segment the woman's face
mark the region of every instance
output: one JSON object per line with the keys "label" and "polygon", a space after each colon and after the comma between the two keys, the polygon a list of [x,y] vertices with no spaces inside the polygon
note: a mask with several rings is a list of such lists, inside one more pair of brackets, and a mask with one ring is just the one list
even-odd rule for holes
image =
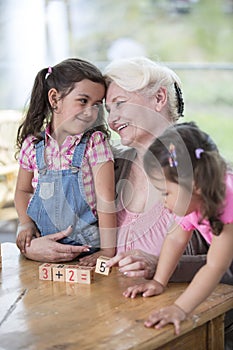
{"label": "woman's face", "polygon": [[119,87],[116,83],[112,82],[107,89],[106,100],[106,108],[109,114],[108,118],[108,122],[111,129],[118,133],[121,139],[121,143],[124,145],[136,148],[147,148],[157,135],[158,136],[168,125],[168,121],[166,117],[163,117],[161,113],[156,112],[156,97],[148,97],[138,92],[129,92]]}

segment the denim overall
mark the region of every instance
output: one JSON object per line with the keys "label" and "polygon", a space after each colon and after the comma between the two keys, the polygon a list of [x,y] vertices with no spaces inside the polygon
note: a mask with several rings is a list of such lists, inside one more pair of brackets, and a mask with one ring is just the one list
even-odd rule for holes
{"label": "denim overall", "polygon": [[36,224],[42,236],[65,230],[68,226],[73,225],[73,230],[71,235],[62,239],[58,242],[65,244],[80,245],[91,245],[92,247],[89,254],[99,249],[100,245],[100,240],[97,219],[85,199],[86,197],[82,177],[82,172],[81,168],[87,141],[87,137],[83,137],[79,144],[75,148],[72,161],[72,165],[70,169],[62,170],[48,170],[44,159],[45,150],[44,139],[35,145],[36,151],[36,160],[39,174],[36,190],[28,206],[27,213]]}

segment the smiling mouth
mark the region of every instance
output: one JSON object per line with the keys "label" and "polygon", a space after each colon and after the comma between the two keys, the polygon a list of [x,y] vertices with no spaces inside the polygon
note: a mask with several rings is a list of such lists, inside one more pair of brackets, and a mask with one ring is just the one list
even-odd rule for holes
{"label": "smiling mouth", "polygon": [[117,128],[118,132],[119,131],[123,129],[129,125],[129,123],[126,123],[122,125]]}

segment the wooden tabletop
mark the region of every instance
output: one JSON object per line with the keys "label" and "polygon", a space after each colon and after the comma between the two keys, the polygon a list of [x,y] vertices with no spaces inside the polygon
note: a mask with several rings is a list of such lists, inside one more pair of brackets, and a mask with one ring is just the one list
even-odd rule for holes
{"label": "wooden tabletop", "polygon": [[[144,328],[143,323],[153,308],[161,307],[172,303],[185,288],[187,284],[170,284],[165,293],[159,296],[148,298],[138,297],[134,299],[128,299],[122,296],[122,292],[136,281],[120,275],[115,267],[109,276],[95,274],[94,284],[88,285],[38,280],[38,268],[41,263],[28,260],[21,256],[14,243],[3,243],[2,248],[2,270],[0,270],[0,349],[13,350],[21,349],[30,350],[53,350],[102,349],[106,350],[137,349],[143,350],[156,349],[176,338],[173,326],[169,325],[160,330]],[[197,308],[194,315],[188,320],[182,323],[181,335],[187,334],[191,330],[224,313],[233,307],[233,287],[220,284],[208,299]]]}

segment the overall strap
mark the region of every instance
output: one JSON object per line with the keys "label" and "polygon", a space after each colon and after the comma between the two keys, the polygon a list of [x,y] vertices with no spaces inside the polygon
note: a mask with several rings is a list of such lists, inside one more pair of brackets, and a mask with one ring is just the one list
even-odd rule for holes
{"label": "overall strap", "polygon": [[36,161],[39,172],[41,172],[47,169],[47,167],[45,161],[44,155],[45,145],[45,132],[42,132],[43,140],[42,140],[36,144],[35,143],[36,157]]}
{"label": "overall strap", "polygon": [[87,136],[83,136],[80,142],[79,143],[75,148],[72,161],[72,167],[81,168],[82,163],[85,151],[88,138]]}

